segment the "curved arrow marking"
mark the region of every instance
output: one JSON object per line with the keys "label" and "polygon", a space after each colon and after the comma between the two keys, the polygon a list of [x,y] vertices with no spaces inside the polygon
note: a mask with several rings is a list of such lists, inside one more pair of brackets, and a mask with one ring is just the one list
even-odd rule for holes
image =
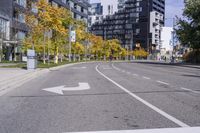
{"label": "curved arrow marking", "polygon": [[79,83],[79,86],[77,87],[72,87],[60,86],[49,88],[44,89],[42,90],[46,91],[58,94],[63,95],[64,94],[63,91],[76,91],[89,90],[90,88],[89,84],[87,83]]}

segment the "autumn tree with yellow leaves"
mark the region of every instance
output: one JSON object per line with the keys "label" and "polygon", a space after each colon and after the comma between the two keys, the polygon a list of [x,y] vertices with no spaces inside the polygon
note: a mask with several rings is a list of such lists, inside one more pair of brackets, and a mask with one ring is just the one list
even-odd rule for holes
{"label": "autumn tree with yellow leaves", "polygon": [[[28,11],[26,14],[26,22],[29,29],[28,35],[24,41],[24,46],[25,50],[30,48],[35,49],[39,56],[43,56],[43,63],[46,64],[46,57],[48,60],[50,56],[54,56],[54,63],[58,64],[59,58],[63,61],[63,57],[67,57],[69,49],[69,29],[70,25],[73,26],[73,30],[75,30],[76,34],[76,42],[72,42],[72,53],[75,62],[77,59],[80,61],[86,52],[90,52],[89,54],[95,58],[100,60],[104,58],[108,59],[111,57],[118,59],[123,59],[126,55],[126,50],[121,47],[119,40],[115,39],[109,40],[103,40],[103,38],[92,34],[87,32],[87,26],[83,21],[79,21],[72,18],[71,12],[67,9],[60,7],[56,7],[51,5],[45,0],[40,0],[35,3],[38,12],[34,12]],[[90,46],[86,47],[86,44]]]}
{"label": "autumn tree with yellow leaves", "polygon": [[[46,2],[46,0],[41,0],[35,3],[37,9],[37,13],[30,12],[30,11],[26,13],[26,23],[29,29],[29,33],[26,39],[25,40],[25,48],[29,48],[31,47],[37,51],[38,53],[43,54],[43,61],[45,64],[46,52],[47,50],[49,54],[53,54],[54,56],[54,62],[58,64],[58,58],[59,54],[62,54],[67,51],[62,49],[66,49],[67,39],[66,39],[68,35],[68,30],[69,24],[73,23],[73,21],[69,11],[66,9],[53,6]],[[49,34],[53,35],[50,38]]]}

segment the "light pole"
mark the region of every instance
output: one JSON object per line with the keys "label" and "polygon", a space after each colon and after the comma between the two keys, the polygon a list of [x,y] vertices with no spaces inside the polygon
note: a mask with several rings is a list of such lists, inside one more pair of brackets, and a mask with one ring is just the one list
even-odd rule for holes
{"label": "light pole", "polygon": [[147,7],[147,17],[148,15],[147,24],[147,40],[146,38],[147,44],[147,49],[150,54],[152,53],[151,48],[149,41],[149,32],[150,28],[149,30],[150,26],[150,5],[149,0],[148,0]]}
{"label": "light pole", "polygon": [[[71,61],[71,35],[72,25],[70,23],[69,28],[69,51],[67,52],[69,52],[68,56],[69,60],[70,63]],[[71,15],[72,15],[71,10],[71,4],[69,2],[70,10]]]}
{"label": "light pole", "polygon": [[0,62],[2,62],[2,58],[3,46],[3,32],[1,32],[2,28],[0,27],[1,28],[0,31]]}
{"label": "light pole", "polygon": [[2,57],[3,45],[3,38],[0,38],[0,62],[2,62]]}
{"label": "light pole", "polygon": [[107,36],[106,29],[105,27],[104,29],[104,42],[105,40],[104,45],[104,61],[106,60],[106,56],[105,53],[106,55],[105,50],[106,43],[105,45]]}

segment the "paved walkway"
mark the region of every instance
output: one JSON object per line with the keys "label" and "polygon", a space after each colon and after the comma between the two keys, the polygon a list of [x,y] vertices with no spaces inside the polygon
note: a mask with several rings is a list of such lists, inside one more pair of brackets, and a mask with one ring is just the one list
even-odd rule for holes
{"label": "paved walkway", "polygon": [[29,71],[24,69],[14,68],[0,68],[0,82],[4,82],[8,80],[12,80],[14,78],[18,78],[16,77],[21,78],[19,77],[29,73],[33,72],[34,71]]}

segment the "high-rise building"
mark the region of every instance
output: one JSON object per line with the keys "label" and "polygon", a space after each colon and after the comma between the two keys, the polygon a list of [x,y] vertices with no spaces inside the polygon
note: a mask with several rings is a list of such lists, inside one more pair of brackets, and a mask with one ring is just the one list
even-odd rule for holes
{"label": "high-rise building", "polygon": [[118,10],[123,10],[124,9],[126,0],[118,0]]}
{"label": "high-rise building", "polygon": [[90,17],[90,21],[91,23],[90,28],[91,26],[91,25],[95,23],[96,22],[103,20],[103,5],[102,7],[101,3],[94,3],[90,5],[92,6],[91,7],[90,12],[91,12]]}
{"label": "high-rise building", "polygon": [[118,11],[118,0],[109,0],[111,1],[105,0],[101,0],[97,3],[91,3],[91,12],[92,12],[90,16],[91,24],[94,24],[96,22],[101,22],[105,17],[109,15],[113,15],[114,13]]}
{"label": "high-rise building", "polygon": [[[107,16],[102,21],[98,22],[95,23],[91,28],[91,32],[99,36],[101,36],[105,39],[111,39],[115,38],[119,39],[122,45],[127,48],[132,49],[137,46],[139,46],[135,44],[138,44],[147,50],[151,53],[159,45],[160,39],[160,32],[161,28],[164,24],[165,5],[165,1],[163,0],[126,0],[124,4],[124,7],[113,15]],[[155,17],[152,20],[151,17]]]}
{"label": "high-rise building", "polygon": [[[38,0],[0,0],[0,12],[2,12],[2,14],[8,18],[10,25],[8,32],[10,37],[6,39],[8,39],[11,41],[22,40],[24,39],[26,34],[28,31],[27,27],[25,23],[25,12],[26,10],[31,8],[31,10],[32,12],[37,11],[33,2]],[[86,22],[87,23],[89,23],[89,19],[88,17],[90,5],[88,0],[46,0],[54,6],[63,7],[70,9],[71,6],[71,8],[72,14],[74,18],[78,20],[82,20]],[[7,47],[6,48],[7,53],[5,57],[8,60],[12,60],[17,58],[15,58],[16,56],[14,55],[20,55],[21,49],[21,43],[13,44],[9,43],[11,44],[2,44]]]}

